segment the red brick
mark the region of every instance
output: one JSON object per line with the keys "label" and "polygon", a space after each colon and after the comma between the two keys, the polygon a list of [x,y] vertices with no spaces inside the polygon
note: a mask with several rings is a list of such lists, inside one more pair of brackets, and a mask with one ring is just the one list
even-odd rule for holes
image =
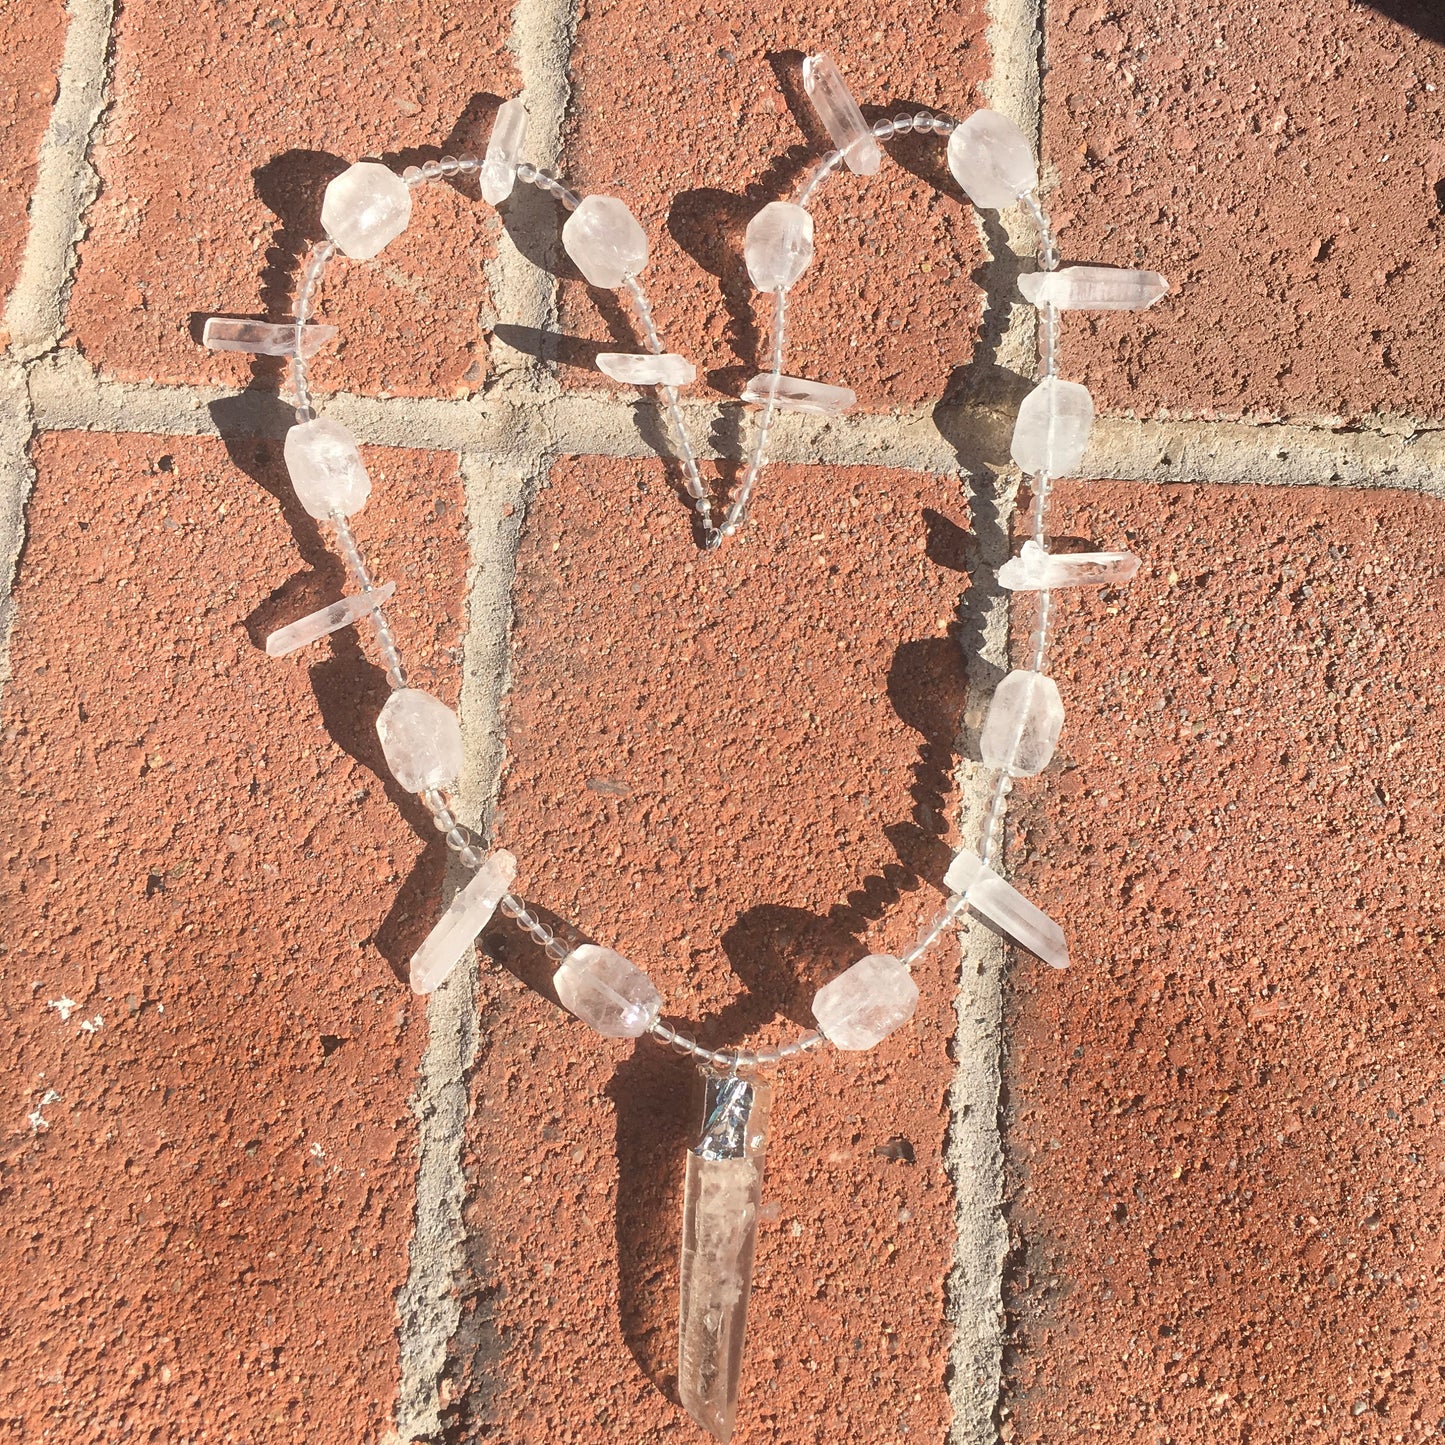
{"label": "red brick", "polygon": [[[830,146],[801,89],[802,52],[832,47],[855,96],[871,116],[926,107],[961,116],[977,105],[988,65],[983,4],[968,0],[941,27],[935,10],[851,5],[831,9],[824,25],[773,0],[761,0],[727,12],[671,11],[663,18],[640,0],[628,0],[587,14],[579,27],[573,66],[575,93],[565,164],[581,189],[608,191],[628,200],[650,236],[653,257],[644,277],[668,345],[696,362],[709,388],[734,397],[750,375],[767,367],[769,301],[760,319],[742,260],[742,234],[748,220],[764,202],[793,196],[803,173]],[[888,147],[897,159],[869,181],[842,172],[826,181],[818,194],[815,262],[794,293],[786,366],[795,373],[855,388],[865,406],[916,405],[941,398],[955,371],[974,359],[983,308],[982,249],[973,215],[947,172],[942,139],[908,136]],[[613,349],[634,349],[639,343],[606,294],[592,291],[578,278],[564,288],[564,327]]]}
{"label": "red brick", "polygon": [[1435,1436],[1445,1403],[1435,1362],[1445,1341],[1440,1245],[1442,1218],[1439,893],[1445,850],[1438,819],[1445,752],[1439,705],[1442,503],[1395,493],[1069,484],[1060,496],[1059,531],[1133,544],[1145,559],[1139,579],[1118,598],[1068,601],[1055,661],[1068,715],[1060,762],[1040,782],[1017,789],[1019,883],[1068,924],[1075,963],[1065,975],[1020,960],[1012,976],[1007,1137],[1015,1250],[1007,1291],[1015,1329],[1007,1395],[1013,1439],[1410,1440]]}
{"label": "red brick", "polygon": [[16,280],[25,242],[30,197],[34,186],[38,152],[55,96],[66,22],[64,6],[56,0],[11,0],[0,14],[0,306]]}
{"label": "red brick", "polygon": [[[8,1282],[8,1336],[0,1412],[20,1440],[377,1438],[388,1421],[398,1374],[394,1295],[405,1276],[415,1194],[415,1123],[408,1107],[426,1024],[395,972],[433,908],[444,861],[398,818],[381,777],[373,719],[386,684],[346,633],[302,656],[274,662],[260,649],[264,632],[333,596],[342,582],[305,520],[268,493],[282,486],[279,443],[238,445],[234,462],[214,441],[55,434],[42,440],[4,702],[1,911],[7,922],[3,1062],[10,1111],[0,1252]],[[380,575],[399,582],[396,628],[424,674],[453,689],[464,551],[456,469],[424,454],[371,451],[378,498],[362,519]],[[46,1130],[33,1133],[25,1118],[50,1091]],[[65,996],[80,1005],[67,1024],[49,1002]]]}
{"label": "red brick", "polygon": [[1145,318],[1126,314],[1068,323],[1065,364],[1110,408],[1270,415],[1405,413],[1437,417],[1445,412],[1445,386],[1438,363],[1440,214],[1436,185],[1445,178],[1445,50],[1374,8],[1346,0],[1314,0],[1263,9],[1216,0],[1184,6],[1165,0],[1145,0],[1124,8],[1079,3],[1049,8],[1044,151],[1060,172],[1053,200],[1066,258],[1162,269],[1177,291]]}
{"label": "red brick", "polygon": [[[765,1045],[808,1028],[815,987],[866,952],[906,950],[921,919],[941,907],[954,736],[963,704],[963,655],[949,629],[963,576],[926,553],[956,559],[963,508],[955,480],[870,469],[781,469],[772,475],[767,533],[708,557],[695,551],[659,465],[592,459],[561,462],[530,516],[519,565],[506,776],[497,827],[520,861],[518,892],[635,960],[708,1043]],[[457,1363],[458,1426],[516,1441],[672,1438],[691,1428],[675,1406],[677,1250],[692,1067],[648,1041],[610,1045],[558,1010],[539,951],[505,923],[488,935],[499,966],[483,971],[487,1053],[476,1071],[472,1217],[479,1297]],[[945,1281],[952,1260],[953,1200],[943,1161],[958,949],[943,945],[917,970],[923,995],[915,1023],[867,1055],[830,1053],[781,1073],[764,1194],[781,1216],[763,1229],[739,1439],[942,1439],[947,1427]],[[892,1138],[910,1141],[916,1164],[883,1156]]]}
{"label": "red brick", "polygon": [[[326,181],[354,159],[379,155],[399,166],[435,156],[450,135],[457,153],[484,145],[496,101],[519,86],[508,54],[509,12],[441,0],[408,0],[366,12],[269,4],[239,12],[173,0],[124,9],[117,22],[116,104],[98,152],[104,190],[90,212],[70,321],[85,352],[108,376],[235,385],[250,375],[244,359],[203,354],[192,337],[192,313],[289,315],[296,254],[318,237],[321,194]],[[465,394],[485,379],[483,319],[490,305],[481,267],[501,230],[498,216],[476,197],[436,183],[425,188],[413,226],[373,264],[337,263],[322,300],[323,318],[340,326],[343,347],[319,356],[314,373],[318,386],[410,395]]]}

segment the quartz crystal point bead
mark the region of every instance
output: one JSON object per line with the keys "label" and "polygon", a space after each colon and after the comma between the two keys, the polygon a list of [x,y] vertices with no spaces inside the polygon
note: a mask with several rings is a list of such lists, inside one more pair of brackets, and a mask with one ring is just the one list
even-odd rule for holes
{"label": "quartz crystal point bead", "polygon": [[562,235],[565,250],[590,284],[603,289],[616,289],[641,272],[647,264],[649,249],[645,232],[624,203],[612,197],[589,194],[578,206],[563,226]]}
{"label": "quartz crystal point bead", "polygon": [[403,688],[392,691],[377,720],[377,730],[389,769],[405,789],[417,793],[446,786],[459,776],[463,761],[463,745],[460,726],[456,713],[435,697],[419,689]]}
{"label": "quartz crystal point bead", "polygon": [[838,150],[842,153],[849,170],[859,175],[870,176],[877,174],[881,166],[882,153],[873,133],[848,89],[831,56],[824,51],[804,59],[803,78],[805,91]]}
{"label": "quartz crystal point bead", "polygon": [[364,161],[354,164],[327,185],[324,195],[321,216],[323,230],[345,255],[356,260],[371,259],[407,228],[412,210],[411,190],[400,176],[378,162]]}
{"label": "quartz crystal point bead", "polygon": [[774,378],[769,372],[753,376],[742,393],[741,400],[747,403],[765,403],[771,398],[776,408],[832,417],[842,415],[854,406],[857,400],[856,393],[850,389],[784,375]]}
{"label": "quartz crystal point bead", "polygon": [[948,165],[953,175],[974,205],[983,209],[999,209],[1012,204],[1037,186],[1039,177],[1033,149],[1024,133],[1010,120],[995,111],[979,110],[953,130],[947,148]]}
{"label": "quartz crystal point bead", "polygon": [[1051,759],[1062,727],[1064,712],[1056,684],[1045,674],[1026,670],[1014,670],[1007,675],[994,692],[980,734],[980,749],[983,762],[988,767],[1003,769],[1016,776],[1032,776],[1043,770]]}
{"label": "quartz crystal point bead", "polygon": [[501,104],[497,112],[480,172],[480,191],[486,201],[494,207],[510,195],[515,183],[517,168],[525,140],[528,118],[524,102],[518,97]]}
{"label": "quartz crystal point bead", "polygon": [[1069,953],[1062,930],[1057,923],[983,863],[976,855],[966,850],[959,850],[945,876],[945,886],[954,893],[963,896],[971,909],[1014,941],[1052,967],[1065,968],[1069,966]]}
{"label": "quartz crystal point bead", "polygon": [[869,955],[858,961],[818,990],[811,1007],[821,1033],[838,1048],[847,1051],[868,1050],[909,1021],[913,1017],[919,997],[919,987],[899,958],[887,955]]}
{"label": "quartz crystal point bead", "polygon": [[596,361],[599,370],[621,384],[635,386],[682,386],[690,383],[696,379],[696,367],[684,357],[675,353],[654,354],[610,353],[597,354]]}
{"label": "quartz crystal point bead", "polygon": [[1085,386],[1050,376],[1038,384],[1025,398],[1019,408],[1012,438],[1011,455],[1022,470],[1033,475],[1066,476],[1075,472],[1083,458],[1093,423],[1094,405],[1090,394]]}
{"label": "quartz crystal point bead", "polygon": [[370,492],[370,481],[353,435],[338,422],[322,417],[294,426],[287,432],[284,445],[284,457],[294,489],[305,510],[313,517],[325,518],[334,513],[349,516],[363,509]]}
{"label": "quartz crystal point bead", "polygon": [[515,880],[517,869],[516,857],[506,850],[494,850],[465,887],[458,891],[445,912],[412,957],[410,964],[410,983],[415,994],[424,995],[435,990],[449,975],[466,950],[491,919],[501,899]]}
{"label": "quartz crystal point bead", "polygon": [[1095,266],[1076,266],[1055,271],[1023,274],[1018,279],[1019,289],[1028,301],[1039,307],[1050,304],[1062,310],[1141,310],[1150,307],[1167,293],[1169,288],[1166,278],[1158,272]]}
{"label": "quartz crystal point bead", "polygon": [[330,633],[349,625],[387,601],[395,593],[395,584],[390,582],[363,592],[347,596],[337,602],[322,608],[270,634],[265,645],[267,654],[272,657],[285,656]]}
{"label": "quartz crystal point bead", "polygon": [[810,264],[814,249],[814,224],[812,214],[803,207],[788,202],[774,201],[763,207],[750,221],[746,230],[744,254],[748,273],[755,288],[763,293],[785,290],[794,284]]}
{"label": "quartz crystal point bead", "polygon": [[[277,323],[210,316],[205,323],[202,340],[204,347],[214,351],[231,351],[272,356],[289,356],[296,350],[297,327],[295,323]],[[309,323],[301,326],[300,355],[308,359],[338,334],[335,326]]]}
{"label": "quartz crystal point bead", "polygon": [[559,999],[570,1012],[604,1036],[614,1038],[635,1038],[645,1034],[660,1013],[663,1000],[647,975],[619,953],[594,945],[582,945],[569,952],[552,978]]}
{"label": "quartz crystal point bead", "polygon": [[679,1395],[690,1416],[717,1439],[726,1442],[732,1434],[739,1391],[756,1246],[758,1217],[773,1087],[764,1079],[721,1074],[704,1067],[702,1124],[696,1141],[687,1153],[680,1277]]}
{"label": "quartz crystal point bead", "polygon": [[1052,554],[1032,539],[1024,543],[1019,556],[1006,562],[999,570],[998,581],[1004,588],[1015,591],[1035,591],[1066,587],[1120,586],[1130,582],[1138,570],[1140,559],[1130,552],[1109,552]]}

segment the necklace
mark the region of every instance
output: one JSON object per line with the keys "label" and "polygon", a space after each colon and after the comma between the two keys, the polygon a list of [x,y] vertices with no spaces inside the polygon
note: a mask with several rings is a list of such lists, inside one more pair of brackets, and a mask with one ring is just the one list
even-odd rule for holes
{"label": "necklace", "polygon": [[[1088,391],[1057,376],[1058,313],[1067,309],[1142,309],[1168,289],[1157,273],[1092,266],[1059,268],[1031,145],[1006,117],[980,110],[962,124],[927,112],[867,124],[829,56],[818,54],[804,63],[805,88],[836,147],[809,172],[794,201],[772,201],[748,225],[744,259],[755,288],[772,298],[769,369],[750,380],[741,399],[759,408],[743,474],[718,521],[679,402],[679,389],[696,377],[685,357],[666,351],[640,279],[649,258],[646,234],[621,200],[577,195],[558,178],[523,161],[527,112],[519,99],[501,106],[484,159],[445,157],[399,175],[375,161],[356,162],[327,186],[321,216],[327,239],[314,247],[302,271],[293,323],[208,322],[207,345],[289,356],[297,418],[284,443],[287,468],[305,511],[330,529],[356,592],[270,635],[266,651],[279,657],[364,618],[374,631],[392,691],[376,723],[387,765],[401,786],[420,796],[459,863],[473,874],[411,959],[411,987],[421,995],[439,987],[500,908],[554,964],[553,986],[563,1006],[605,1038],[650,1038],[697,1062],[703,1083],[698,1129],[687,1153],[680,1284],[679,1391],[689,1414],[720,1440],[730,1437],[738,1400],[775,1071],[828,1045],[850,1052],[871,1049],[912,1019],[920,994],[911,970],[945,932],[970,913],[1054,967],[1068,966],[1063,929],[994,871],[1005,803],[1015,778],[1038,774],[1052,757],[1064,716],[1057,686],[1045,671],[1054,588],[1123,585],[1139,565],[1128,552],[1052,553],[1045,530],[1050,481],[1078,470],[1094,415]],[[442,177],[477,174],[484,199],[499,206],[520,180],[552,195],[569,215],[561,231],[565,250],[593,287],[627,292],[649,349],[598,355],[598,369],[623,384],[657,389],[703,551],[715,552],[747,523],[775,414],[782,409],[837,416],[857,400],[849,389],[783,373],[788,296],[813,259],[813,222],[807,204],[823,181],[843,167],[864,178],[880,170],[883,142],[909,132],[946,136],[949,168],[972,202],[984,210],[1022,204],[1039,236],[1040,272],[1020,278],[1020,291],[1040,312],[1040,380],[1019,408],[1011,454],[1035,490],[1031,536],[998,576],[1004,587],[1038,595],[1028,666],[1008,673],[994,693],[979,736],[982,761],[997,773],[978,850],[958,849],[943,878],[950,898],[907,952],[862,957],[818,990],[811,1007],[818,1027],[771,1048],[711,1047],[662,1017],[663,999],[645,972],[613,949],[552,928],[513,891],[518,860],[504,848],[485,851],[455,816],[452,792],[464,759],[457,714],[411,682],[384,611],[395,588],[372,579],[350,522],[369,497],[370,481],[353,436],[313,407],[308,360],[336,331],[311,320],[320,279],[335,256],[368,261],[407,227],[418,187]]]}

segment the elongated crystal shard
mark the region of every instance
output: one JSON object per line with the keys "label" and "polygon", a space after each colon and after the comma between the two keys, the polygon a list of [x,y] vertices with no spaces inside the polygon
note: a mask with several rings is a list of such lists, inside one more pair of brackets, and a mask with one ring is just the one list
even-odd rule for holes
{"label": "elongated crystal shard", "polygon": [[738,1397],[757,1236],[757,1222],[773,1087],[763,1079],[722,1075],[703,1068],[703,1122],[696,1142],[687,1154],[680,1280],[679,1394],[691,1418],[722,1442],[732,1435]]}
{"label": "elongated crystal shard", "polygon": [[810,263],[814,253],[814,224],[812,214],[803,207],[788,202],[774,201],[763,207],[749,222],[745,236],[744,256],[749,275],[755,288],[765,293],[785,290],[797,281]]}
{"label": "elongated crystal shard", "polygon": [[450,974],[467,949],[490,920],[502,898],[515,880],[518,866],[514,855],[503,849],[494,850],[468,884],[456,893],[443,915],[410,959],[410,983],[415,994],[424,995],[435,990]]}
{"label": "elongated crystal shard", "polygon": [[410,219],[412,206],[411,190],[403,179],[379,162],[363,161],[354,164],[328,184],[324,193],[321,217],[323,229],[345,255],[356,260],[370,259],[405,230]]}
{"label": "elongated crystal shard", "polygon": [[327,518],[334,512],[347,517],[361,510],[369,496],[371,484],[355,440],[347,428],[325,416],[289,428],[284,442],[283,454],[294,489],[305,510],[315,518]]}
{"label": "elongated crystal shard", "polygon": [[1130,582],[1138,570],[1140,559],[1130,552],[1069,553],[1051,554],[1032,539],[1024,543],[1019,556],[1006,562],[999,570],[998,581],[1006,589],[1017,591],[1033,591],[1066,587],[1122,586]]}
{"label": "elongated crystal shard", "polygon": [[1019,290],[1035,306],[1051,304],[1063,310],[1146,310],[1169,291],[1167,279],[1158,272],[1095,266],[1075,266],[1056,271],[1023,274],[1018,279]]}
{"label": "elongated crystal shard", "polygon": [[748,403],[764,403],[771,396],[777,408],[831,417],[844,414],[856,404],[856,393],[850,389],[784,375],[775,378],[770,374],[758,374],[751,379],[742,393],[741,400]]}
{"label": "elongated crystal shard", "polygon": [[1064,712],[1056,684],[1047,675],[1027,670],[1016,670],[1009,673],[998,686],[991,700],[980,734],[980,750],[985,766],[1004,769],[1017,776],[1032,776],[1043,770],[1051,759],[1062,727]]}
{"label": "elongated crystal shard", "polygon": [[518,97],[501,104],[497,112],[486,150],[479,177],[481,195],[488,203],[495,206],[508,197],[514,187],[517,167],[525,140],[528,117],[524,102]]}
{"label": "elongated crystal shard", "polygon": [[[206,319],[202,338],[203,346],[214,351],[232,351],[272,356],[292,355],[295,348],[297,332],[296,323],[276,323],[213,316]],[[300,355],[308,357],[337,335],[337,327],[330,325],[309,323],[302,325]]]}
{"label": "elongated crystal shard", "polygon": [[402,786],[413,793],[444,786],[458,778],[465,757],[459,719],[454,711],[432,695],[418,689],[404,688],[393,691],[379,714],[376,726],[388,767]]}
{"label": "elongated crystal shard", "polygon": [[1000,209],[1013,203],[1038,185],[1038,171],[1033,149],[1025,135],[1012,121],[995,111],[979,110],[958,126],[950,136],[947,153],[950,170],[973,204],[984,209]]}
{"label": "elongated crystal shard", "polygon": [[804,59],[803,76],[805,91],[838,150],[842,152],[847,167],[856,174],[870,176],[877,174],[881,166],[882,152],[859,108],[848,89],[830,54],[822,52]]}
{"label": "elongated crystal shard", "polygon": [[1051,376],[1039,383],[1025,398],[1019,408],[1012,438],[1011,455],[1022,470],[1033,475],[1065,476],[1075,473],[1086,451],[1094,416],[1094,405],[1090,394],[1084,386]]}
{"label": "elongated crystal shard", "polygon": [[322,608],[270,634],[265,645],[267,654],[272,657],[284,656],[354,622],[388,600],[395,593],[395,584],[389,582],[367,591],[347,596],[337,602]]}
{"label": "elongated crystal shard", "polygon": [[603,289],[616,289],[643,270],[647,263],[649,251],[646,235],[626,205],[616,198],[599,195],[588,195],[563,225],[562,236],[565,250],[590,284]]}
{"label": "elongated crystal shard", "polygon": [[696,379],[696,366],[677,353],[652,354],[614,353],[602,352],[596,358],[598,369],[621,384],[635,386],[682,386],[690,383]]}
{"label": "elongated crystal shard", "polygon": [[870,1049],[910,1020],[915,1012],[919,996],[918,985],[899,958],[888,955],[871,955],[859,960],[817,991],[812,1008],[820,1030],[839,1050],[851,1051]]}
{"label": "elongated crystal shard", "polygon": [[625,957],[612,950],[590,944],[579,946],[566,955],[552,978],[559,999],[570,1012],[604,1036],[614,1038],[636,1038],[644,1034],[661,1013],[661,995],[646,974]]}
{"label": "elongated crystal shard", "polygon": [[1061,927],[968,850],[959,850],[943,880],[953,893],[963,896],[971,909],[1000,930],[1016,943],[1054,968],[1069,967],[1068,948]]}

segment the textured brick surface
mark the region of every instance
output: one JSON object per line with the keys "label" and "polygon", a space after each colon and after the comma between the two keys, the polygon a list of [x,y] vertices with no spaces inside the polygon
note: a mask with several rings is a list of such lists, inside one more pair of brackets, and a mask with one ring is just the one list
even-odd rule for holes
{"label": "textured brick surface", "polygon": [[[575,93],[565,162],[579,187],[616,193],[629,202],[648,232],[654,253],[645,278],[668,345],[698,363],[701,383],[732,397],[768,356],[767,309],[760,328],[741,252],[746,221],[768,200],[791,198],[804,171],[830,146],[800,86],[803,52],[831,47],[866,114],[930,107],[961,116],[977,105],[988,62],[982,4],[969,0],[941,22],[937,10],[846,5],[822,19],[762,0],[725,13],[689,8],[664,15],[637,0],[588,12],[580,26],[573,65]],[[869,181],[842,171],[825,182],[816,202],[816,260],[793,294],[788,367],[814,378],[855,388],[865,405],[918,404],[937,399],[975,352],[983,309],[983,285],[1003,286],[984,266],[977,223],[946,169],[943,139],[908,136],[892,142],[882,172]],[[578,279],[565,290],[563,326],[583,338],[636,345],[629,317]],[[648,57],[644,65],[615,64],[636,45]]]}
{"label": "textured brick surface", "polygon": [[1075,965],[1067,975],[1016,969],[1010,1022],[1008,1142],[1015,1252],[1007,1289],[1014,1325],[1006,1401],[1013,1440],[1407,1441],[1437,1437],[1445,1407],[1442,1379],[1442,1194],[1439,909],[1441,838],[1440,615],[1445,507],[1395,494],[1104,485],[1067,487],[1060,498],[1059,531],[1134,543],[1145,567],[1108,617],[1089,599],[1066,606],[1055,661],[1069,719],[1056,771],[1016,792],[1021,883],[1071,924]]}
{"label": "textured brick surface", "polygon": [[[780,471],[771,475],[772,539],[702,559],[685,537],[658,465],[587,460],[560,464],[529,520],[520,567],[509,749],[498,836],[520,857],[519,892],[644,966],[679,1016],[716,1044],[777,1041],[808,1025],[815,987],[864,953],[906,949],[922,917],[940,906],[954,734],[962,708],[962,657],[948,626],[964,580],[950,565],[962,540],[956,481],[872,470]],[[692,1430],[675,1405],[677,1252],[692,1067],[650,1043],[609,1045],[559,1011],[537,949],[505,923],[488,933],[495,964],[483,973],[486,1054],[476,1073],[472,1166],[480,1187],[470,1211],[478,1266],[456,1374],[460,1439],[661,1441]],[[942,1439],[947,1419],[944,1283],[952,1256],[953,1200],[942,1162],[958,947],[941,946],[919,969],[922,998],[915,1024],[868,1055],[827,1054],[782,1074],[764,1192],[773,1216],[762,1232],[741,1431],[749,1440]]]}
{"label": "textured brick surface", "polygon": [[[407,1105],[426,1025],[393,970],[406,956],[413,893],[429,912],[442,861],[401,824],[381,777],[373,718],[386,684],[345,633],[304,656],[273,662],[260,650],[264,632],[333,596],[341,581],[304,516],[268,494],[282,485],[279,447],[169,439],[59,435],[43,440],[3,712],[4,789],[0,804],[6,1142],[0,1257],[8,1283],[0,1403],[9,1438],[29,1441],[378,1439],[399,1375],[393,1297],[404,1276],[414,1200],[415,1125]],[[380,574],[398,581],[397,633],[444,692],[453,682],[462,558],[455,467],[418,454],[371,452],[379,504],[363,516]],[[52,1001],[75,1001],[68,1022]]]}
{"label": "textured brick surface", "polygon": [[0,14],[0,306],[15,281],[24,247],[30,193],[34,183],[37,154],[56,92],[56,71],[59,64],[65,29],[64,6],[57,0],[11,0]]}
{"label": "textured brick surface", "polygon": [[1158,0],[1121,7],[1072,2],[1049,6],[1044,152],[1060,173],[1053,200],[1066,258],[1160,268],[1177,287],[1143,329],[1131,315],[1070,322],[1072,354],[1101,402],[1115,409],[1290,415],[1392,413],[1445,416],[1437,342],[1445,316],[1439,296],[1441,185],[1445,180],[1445,47],[1437,8],[1382,0],[1378,10],[1347,0],[1313,0],[1271,8],[1210,0],[1185,6]]}
{"label": "textured brick surface", "polygon": [[[116,25],[115,104],[97,152],[104,190],[90,212],[70,321],[83,351],[109,375],[127,379],[234,384],[250,375],[244,359],[210,356],[197,349],[195,315],[208,313],[289,315],[296,258],[317,237],[323,184],[353,159],[377,155],[398,166],[483,144],[498,98],[514,94],[518,84],[505,45],[510,23],[506,8],[411,0],[357,12],[280,4],[198,9],[184,0],[158,0],[122,11]],[[484,328],[491,315],[481,264],[492,251],[501,223],[475,194],[433,184],[424,190],[412,228],[371,264],[338,263],[322,298],[323,317],[341,326],[344,347],[339,362],[328,353],[317,359],[316,384],[407,395],[465,394],[486,380]]]}

